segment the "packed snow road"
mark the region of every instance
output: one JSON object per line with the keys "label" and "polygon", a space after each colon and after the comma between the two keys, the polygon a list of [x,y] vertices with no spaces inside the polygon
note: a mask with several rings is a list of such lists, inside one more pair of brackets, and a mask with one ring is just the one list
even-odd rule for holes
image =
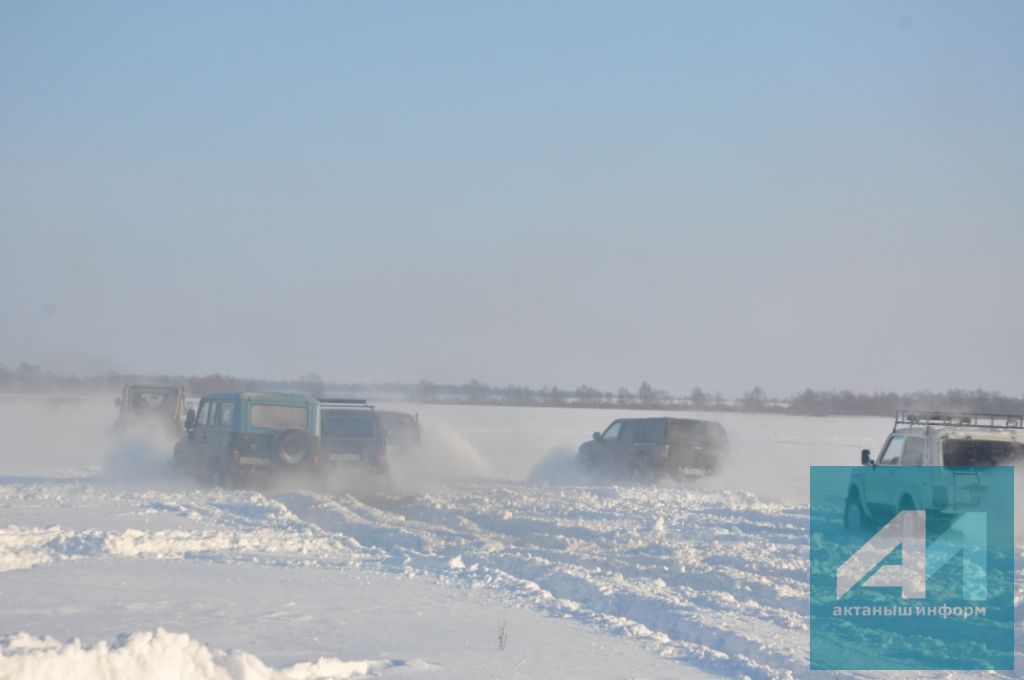
{"label": "packed snow road", "polygon": [[[807,465],[850,463],[861,446],[876,446],[890,426],[885,420],[722,416],[734,445],[729,468],[721,478],[668,486],[610,485],[579,476],[567,451],[615,413],[549,409],[433,408],[421,416],[434,427],[429,448],[418,460],[395,461],[396,486],[387,490],[337,493],[203,489],[169,475],[160,454],[134,444],[111,447],[99,434],[72,452],[60,451],[56,466],[3,455],[8,472],[0,472],[0,629],[0,677],[70,658],[89,659],[85,668],[128,669],[112,677],[130,677],[147,663],[196,670],[195,677],[266,677],[316,678],[398,674],[427,677],[808,677],[808,556]],[[89,445],[103,453],[103,465],[89,467]]]}

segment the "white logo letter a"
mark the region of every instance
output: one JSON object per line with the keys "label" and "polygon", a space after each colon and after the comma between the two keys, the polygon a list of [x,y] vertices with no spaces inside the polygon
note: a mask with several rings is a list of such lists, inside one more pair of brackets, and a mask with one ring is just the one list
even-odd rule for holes
{"label": "white logo letter a", "polygon": [[902,599],[923,599],[926,595],[926,559],[925,510],[904,510],[899,513],[838,568],[836,578],[836,599],[840,599],[869,572],[898,546],[902,545],[902,563],[898,565],[884,565],[863,583],[865,587],[900,587]]}

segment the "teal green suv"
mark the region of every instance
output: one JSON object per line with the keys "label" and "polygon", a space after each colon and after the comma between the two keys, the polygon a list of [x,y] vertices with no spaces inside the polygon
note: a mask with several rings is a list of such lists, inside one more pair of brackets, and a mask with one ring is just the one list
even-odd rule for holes
{"label": "teal green suv", "polygon": [[202,397],[197,410],[191,408],[186,415],[185,433],[174,449],[174,463],[182,471],[203,481],[227,487],[235,486],[254,479],[264,481],[274,476],[295,475],[313,477],[320,474],[320,414],[318,400],[304,395],[269,392],[211,393]]}

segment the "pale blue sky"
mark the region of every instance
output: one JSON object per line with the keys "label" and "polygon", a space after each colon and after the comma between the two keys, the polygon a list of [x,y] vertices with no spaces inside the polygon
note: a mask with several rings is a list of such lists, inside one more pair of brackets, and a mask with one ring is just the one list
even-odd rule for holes
{"label": "pale blue sky", "polygon": [[1021,354],[1024,223],[1024,3],[1012,2],[280,3],[61,3],[4,1],[0,14],[0,362],[35,361],[70,370],[106,369],[291,377],[311,370],[335,380],[482,380],[495,384],[635,386],[643,379],[679,393],[697,385],[735,395],[757,383],[779,396],[807,387],[866,390],[977,387],[1024,394]]}

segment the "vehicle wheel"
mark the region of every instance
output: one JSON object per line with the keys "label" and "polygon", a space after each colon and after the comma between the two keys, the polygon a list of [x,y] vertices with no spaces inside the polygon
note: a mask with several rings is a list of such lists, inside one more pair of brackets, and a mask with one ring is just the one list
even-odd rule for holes
{"label": "vehicle wheel", "polygon": [[704,470],[706,475],[713,475],[719,472],[726,459],[727,453],[725,449],[717,448],[705,449],[703,456],[704,460]]}
{"label": "vehicle wheel", "polygon": [[279,460],[284,465],[293,467],[302,464],[311,457],[313,450],[313,442],[305,431],[294,429],[282,431],[276,438],[274,449]]}
{"label": "vehicle wheel", "polygon": [[653,468],[646,459],[633,459],[630,471],[632,480],[637,483],[642,483],[646,484],[651,483],[655,480],[655,476]]}
{"label": "vehicle wheel", "polygon": [[195,462],[195,477],[198,482],[204,486],[208,486],[212,487],[217,485],[217,466],[215,460],[200,460]]}
{"label": "vehicle wheel", "polygon": [[234,489],[236,486],[234,477],[231,473],[229,466],[226,462],[214,463],[214,468],[211,477],[214,485],[224,489]]}
{"label": "vehicle wheel", "polygon": [[[923,516],[916,513],[911,521],[911,531],[915,533],[924,534],[926,529],[925,521]],[[899,511],[913,511],[918,509],[911,496],[905,494],[900,500]]]}
{"label": "vehicle wheel", "polygon": [[848,496],[846,503],[844,515],[844,525],[847,529],[858,531],[867,527],[868,520],[864,513],[860,503],[858,495],[855,493]]}

